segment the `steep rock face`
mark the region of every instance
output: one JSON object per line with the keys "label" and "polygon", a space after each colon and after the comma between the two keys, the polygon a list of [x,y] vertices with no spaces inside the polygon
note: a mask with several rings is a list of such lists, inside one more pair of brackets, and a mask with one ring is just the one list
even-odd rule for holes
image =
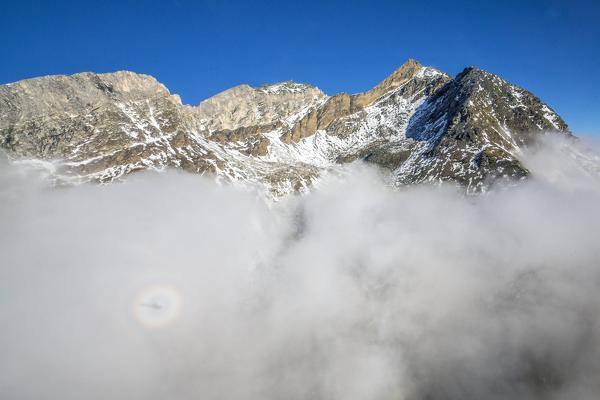
{"label": "steep rock face", "polygon": [[410,60],[368,92],[351,95],[344,93],[329,97],[314,86],[291,82],[268,85],[255,88],[242,84],[204,101],[195,107],[182,105],[180,100],[152,77],[126,72],[107,74],[82,73],[69,76],[47,76],[0,86],[0,145],[13,159],[45,166],[60,182],[110,181],[137,170],[173,167],[193,172],[215,174],[218,178],[264,186],[276,195],[307,189],[321,173],[343,163],[360,159],[388,168],[397,183],[454,181],[473,191],[481,191],[497,179],[519,179],[529,174],[518,160],[520,149],[541,133],[569,134],[565,122],[536,97],[496,76],[474,68],[467,68],[454,79],[440,71]]}
{"label": "steep rock face", "polygon": [[323,102],[327,97],[322,91],[313,86],[288,81],[283,83],[262,86],[257,88],[253,88],[247,85],[240,85],[220,93],[200,103],[195,111],[200,122],[210,131],[227,129],[231,130],[241,127],[272,124],[276,122],[290,122],[307,107]]}
{"label": "steep rock face", "polygon": [[99,74],[85,73],[68,76],[52,76],[18,82],[0,87],[0,142],[13,158],[25,159],[58,160],[57,167],[71,175],[84,177],[89,174],[99,173],[95,178],[102,179],[106,170],[122,168],[124,159],[128,161],[142,158],[152,152],[147,147],[176,135],[184,119],[185,111],[178,96],[171,96],[166,88],[152,77],[126,72],[118,72],[113,74]]}
{"label": "steep rock face", "polygon": [[[333,124],[348,116],[363,111],[377,101],[382,100],[386,94],[401,91],[402,100],[410,98],[412,103],[417,102],[424,96],[429,95],[449,80],[448,76],[431,68],[423,67],[414,60],[409,60],[386,79],[367,92],[353,95],[342,93],[329,98],[321,107],[314,109],[303,118],[289,131],[285,133],[282,139],[287,143],[296,143],[303,138],[310,136],[319,130],[326,130]],[[338,131],[334,126],[329,132],[334,134]]]}
{"label": "steep rock face", "polygon": [[475,68],[467,68],[454,79],[434,94],[415,112],[407,129],[407,137],[421,143],[409,159],[397,172],[399,182],[415,182],[443,180],[454,180],[474,190],[478,190],[498,179],[524,178],[528,173],[521,165],[517,158],[522,146],[529,144],[536,136],[546,133],[568,134],[568,127],[556,113],[530,93],[509,83],[497,76]]}

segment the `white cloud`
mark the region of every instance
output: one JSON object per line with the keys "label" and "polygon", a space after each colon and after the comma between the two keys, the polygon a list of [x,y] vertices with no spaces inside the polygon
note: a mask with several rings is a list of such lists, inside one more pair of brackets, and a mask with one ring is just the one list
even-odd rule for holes
{"label": "white cloud", "polygon": [[[329,177],[314,193],[271,205],[240,189],[218,186],[202,178],[178,173],[136,175],[124,184],[48,189],[35,177],[4,163],[0,168],[0,321],[0,396],[4,399],[266,399],[383,399],[533,399],[596,398],[600,388],[595,378],[600,364],[599,296],[600,270],[600,185],[594,169],[596,153],[586,150],[574,162],[562,144],[552,143],[526,157],[537,178],[520,186],[470,198],[451,188],[417,187],[395,191],[383,185],[377,171],[355,164],[344,178]],[[179,304],[177,318],[153,327],[136,320],[136,307],[164,307],[160,299],[136,305],[145,289],[158,286],[176,291]]]}

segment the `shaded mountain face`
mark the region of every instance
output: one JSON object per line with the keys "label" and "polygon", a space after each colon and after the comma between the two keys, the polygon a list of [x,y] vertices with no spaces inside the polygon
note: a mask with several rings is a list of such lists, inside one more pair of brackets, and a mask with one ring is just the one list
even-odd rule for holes
{"label": "shaded mountain face", "polygon": [[569,135],[567,126],[555,112],[530,93],[482,70],[468,68],[454,78],[410,59],[385,80],[367,92],[352,95],[344,93],[328,96],[314,86],[289,81],[254,88],[244,84],[225,91],[194,106],[183,105],[180,99],[152,77],[128,72],[102,74],[84,73],[67,76],[47,76],[0,86],[0,144],[12,159],[44,166],[58,182],[113,181],[135,171],[170,167],[265,187],[275,195],[308,189],[319,176],[341,164],[361,159],[387,169],[396,184],[451,181],[463,186],[470,191],[481,191],[498,179],[520,179],[529,175],[518,159],[522,148],[543,134]]}

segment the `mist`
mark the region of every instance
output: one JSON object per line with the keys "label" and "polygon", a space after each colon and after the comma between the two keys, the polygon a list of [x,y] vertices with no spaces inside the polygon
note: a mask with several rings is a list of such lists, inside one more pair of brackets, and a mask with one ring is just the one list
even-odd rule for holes
{"label": "mist", "polygon": [[135,174],[122,184],[52,187],[42,174],[1,160],[0,174],[0,399],[407,399],[597,399],[600,392],[600,240],[600,160],[597,143],[548,140],[522,156],[534,177],[511,187],[498,187],[480,196],[468,196],[453,186],[390,188],[381,172],[359,162],[324,178],[313,192],[270,203],[255,191],[229,185],[218,185],[206,178],[175,172]]}

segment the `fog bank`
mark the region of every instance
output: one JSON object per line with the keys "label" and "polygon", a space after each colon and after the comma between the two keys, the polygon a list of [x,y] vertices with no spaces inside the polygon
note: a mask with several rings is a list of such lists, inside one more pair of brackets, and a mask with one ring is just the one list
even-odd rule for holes
{"label": "fog bank", "polygon": [[173,172],[135,175],[122,184],[51,189],[37,174],[2,161],[0,171],[0,395],[2,399],[398,399],[597,399],[600,393],[597,373],[600,369],[600,159],[595,145],[551,141],[523,156],[536,179],[479,196],[465,196],[456,188],[423,186],[393,190],[384,184],[379,172],[359,163],[349,166],[342,177],[328,176],[313,193],[268,204],[252,191],[215,184],[201,177]]}

